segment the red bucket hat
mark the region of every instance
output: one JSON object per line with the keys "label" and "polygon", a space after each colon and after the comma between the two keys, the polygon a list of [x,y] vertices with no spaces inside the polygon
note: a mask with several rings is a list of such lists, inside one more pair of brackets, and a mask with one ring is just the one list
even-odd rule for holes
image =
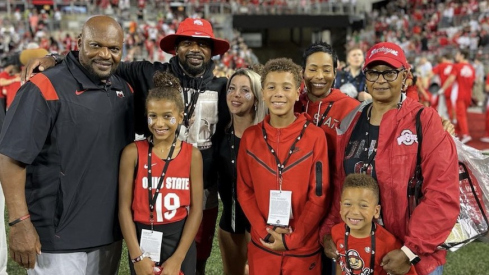
{"label": "red bucket hat", "polygon": [[224,53],[228,50],[230,46],[228,41],[220,39],[214,37],[213,30],[210,22],[204,19],[199,19],[187,18],[180,23],[178,28],[176,34],[172,34],[164,37],[160,42],[160,48],[164,51],[171,54],[175,55],[175,42],[177,38],[182,37],[205,38],[211,39],[213,42],[212,52],[212,56],[219,55]]}
{"label": "red bucket hat", "polygon": [[403,50],[396,44],[389,42],[383,42],[374,45],[373,47],[369,49],[366,55],[365,62],[363,67],[364,71],[371,63],[378,61],[386,63],[392,67],[397,68],[403,67],[408,70],[410,67],[408,63]]}

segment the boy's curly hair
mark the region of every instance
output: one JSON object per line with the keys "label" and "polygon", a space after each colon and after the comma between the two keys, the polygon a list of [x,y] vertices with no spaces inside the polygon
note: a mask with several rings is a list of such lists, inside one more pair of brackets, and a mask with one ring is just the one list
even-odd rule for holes
{"label": "boy's curly hair", "polygon": [[179,112],[184,112],[184,105],[181,93],[181,88],[179,79],[170,73],[166,72],[157,71],[153,76],[153,80],[155,84],[155,88],[149,90],[148,95],[146,99],[146,104],[151,100],[168,100],[174,102]]}
{"label": "boy's curly hair", "polygon": [[262,87],[265,87],[265,82],[267,75],[271,72],[288,72],[292,73],[294,77],[294,81],[296,88],[300,87],[302,80],[302,68],[298,65],[294,63],[291,59],[287,58],[275,58],[277,59],[272,59],[267,62],[264,66],[261,73],[261,81]]}
{"label": "boy's curly hair", "polygon": [[372,176],[364,174],[349,174],[345,179],[344,184],[343,182],[342,193],[343,193],[345,189],[350,188],[362,188],[371,190],[373,192],[374,196],[377,200],[377,204],[379,201],[380,193],[378,184],[374,178]]}

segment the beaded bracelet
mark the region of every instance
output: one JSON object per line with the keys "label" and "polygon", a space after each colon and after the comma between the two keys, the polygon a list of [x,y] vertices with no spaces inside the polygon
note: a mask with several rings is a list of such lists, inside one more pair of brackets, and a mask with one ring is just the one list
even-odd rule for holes
{"label": "beaded bracelet", "polygon": [[20,222],[29,218],[30,218],[30,214],[28,214],[26,215],[21,217],[13,221],[8,223],[9,226],[12,226]]}

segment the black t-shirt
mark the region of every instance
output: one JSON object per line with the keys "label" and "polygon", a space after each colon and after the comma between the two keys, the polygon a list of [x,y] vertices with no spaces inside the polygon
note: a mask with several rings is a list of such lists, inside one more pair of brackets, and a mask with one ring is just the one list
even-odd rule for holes
{"label": "black t-shirt", "polygon": [[[368,112],[371,105],[364,108],[360,117],[353,131],[345,151],[344,166],[346,175],[353,173],[361,173],[363,169],[368,174],[376,179],[375,166],[375,153],[372,157],[372,153],[376,150],[379,133],[379,126],[371,125],[368,118]],[[368,164],[368,166],[364,165]]]}

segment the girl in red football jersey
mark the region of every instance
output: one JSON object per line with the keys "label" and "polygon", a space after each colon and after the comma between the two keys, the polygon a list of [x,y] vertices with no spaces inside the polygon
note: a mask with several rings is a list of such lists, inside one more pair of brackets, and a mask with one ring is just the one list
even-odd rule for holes
{"label": "girl in red football jersey", "polygon": [[156,88],[150,90],[146,100],[146,108],[149,128],[151,135],[146,139],[132,143],[125,148],[121,156],[119,182],[119,216],[122,232],[129,251],[131,274],[160,274],[168,274],[175,275],[182,271],[186,275],[195,274],[196,254],[194,239],[202,218],[203,190],[202,158],[200,151],[190,144],[176,139],[178,126],[182,122],[184,108],[178,79],[169,73],[157,73],[154,77]]}

